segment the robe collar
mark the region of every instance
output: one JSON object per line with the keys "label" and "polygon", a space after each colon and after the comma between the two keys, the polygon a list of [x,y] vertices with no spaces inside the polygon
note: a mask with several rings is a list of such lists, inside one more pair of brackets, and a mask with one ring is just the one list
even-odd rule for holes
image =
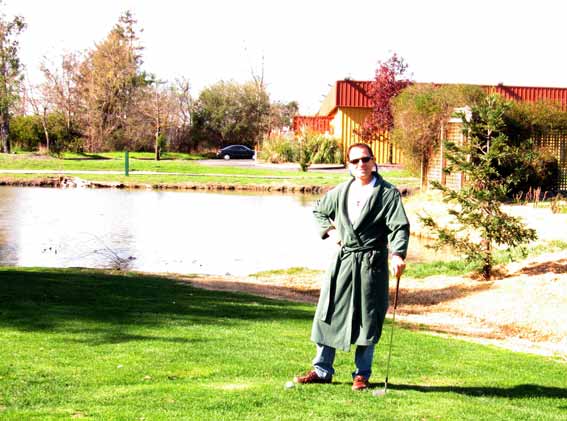
{"label": "robe collar", "polygon": [[[372,193],[364,205],[358,218],[354,224],[345,224],[347,229],[358,241],[360,243],[358,236],[355,232],[365,220],[368,214],[373,207],[379,192],[381,189],[383,180],[380,174],[374,171],[373,175],[375,179]],[[347,184],[345,193],[341,204],[340,211],[348,222],[348,196],[350,188],[355,179],[353,177]]]}

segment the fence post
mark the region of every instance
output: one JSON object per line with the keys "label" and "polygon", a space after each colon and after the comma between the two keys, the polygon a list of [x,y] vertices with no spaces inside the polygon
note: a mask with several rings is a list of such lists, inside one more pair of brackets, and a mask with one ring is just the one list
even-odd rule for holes
{"label": "fence post", "polygon": [[125,152],[124,159],[124,168],[125,176],[129,176],[129,151],[126,150]]}

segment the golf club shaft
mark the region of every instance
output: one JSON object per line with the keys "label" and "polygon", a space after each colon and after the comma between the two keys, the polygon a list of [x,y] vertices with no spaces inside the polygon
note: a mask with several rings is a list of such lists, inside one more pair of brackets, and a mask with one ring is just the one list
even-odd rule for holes
{"label": "golf club shaft", "polygon": [[391,329],[389,348],[387,363],[387,368],[385,382],[385,386],[384,391],[388,390],[387,389],[389,374],[391,355],[392,350],[393,338],[395,319],[397,306],[398,302],[399,290],[400,276],[397,276],[396,288],[394,302],[393,315]]}

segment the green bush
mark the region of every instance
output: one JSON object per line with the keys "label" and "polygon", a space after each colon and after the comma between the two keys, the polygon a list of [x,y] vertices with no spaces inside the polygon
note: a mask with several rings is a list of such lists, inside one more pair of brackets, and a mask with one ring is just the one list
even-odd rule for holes
{"label": "green bush", "polygon": [[294,162],[296,155],[295,151],[296,147],[294,140],[288,136],[279,134],[275,135],[271,135],[263,140],[261,150],[258,155],[259,159],[272,163],[279,163]]}
{"label": "green bush", "polygon": [[37,151],[40,145],[45,142],[41,121],[38,116],[23,115],[25,116],[14,116],[10,121],[10,134],[9,134],[11,143],[16,150],[31,151]]}
{"label": "green bush", "polygon": [[297,162],[304,172],[311,164],[330,163],[342,163],[342,154],[338,139],[326,135],[306,130],[304,130],[294,138],[282,134],[272,135],[265,139],[262,144],[262,148],[259,154],[259,158],[268,162],[274,163]]}
{"label": "green bush", "polygon": [[338,139],[319,134],[321,135],[315,135],[314,139],[316,149],[313,155],[312,159],[312,163],[317,164],[327,164],[342,163],[342,153],[340,145]]}
{"label": "green bush", "polygon": [[558,187],[559,173],[559,167],[558,160],[550,153],[543,151],[542,152],[536,151],[533,155],[533,159],[531,159],[526,168],[526,179],[513,189],[517,192],[520,191],[526,192],[532,189],[540,189],[542,193],[545,192],[556,192]]}
{"label": "green bush", "polygon": [[312,164],[325,163],[342,163],[342,152],[337,139],[324,134],[318,133],[308,130],[302,130],[300,134],[297,138],[297,160],[303,172]]}

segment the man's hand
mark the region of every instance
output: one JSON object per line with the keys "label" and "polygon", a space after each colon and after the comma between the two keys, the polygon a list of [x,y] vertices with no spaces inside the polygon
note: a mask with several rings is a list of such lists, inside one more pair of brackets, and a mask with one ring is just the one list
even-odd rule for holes
{"label": "man's hand", "polygon": [[339,245],[341,244],[341,241],[340,236],[338,232],[335,228],[331,228],[327,233],[329,239],[334,243],[335,243]]}
{"label": "man's hand", "polygon": [[390,270],[393,275],[397,278],[401,277],[405,269],[406,264],[403,258],[398,255],[392,255],[390,261]]}

